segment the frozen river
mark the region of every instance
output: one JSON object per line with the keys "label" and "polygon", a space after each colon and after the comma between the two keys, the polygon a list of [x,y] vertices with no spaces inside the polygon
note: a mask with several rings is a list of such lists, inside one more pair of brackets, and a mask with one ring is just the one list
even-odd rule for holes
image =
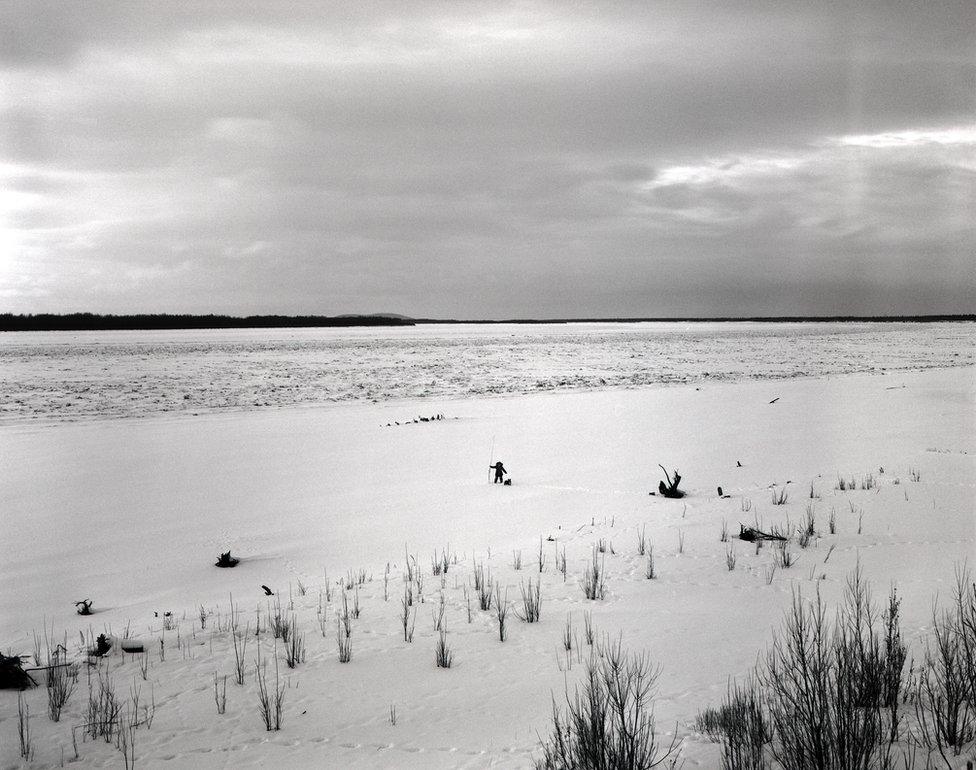
{"label": "frozen river", "polygon": [[424,325],[414,327],[13,333],[0,334],[0,421],[65,420],[256,409],[341,402],[512,394],[554,390],[586,390],[688,382],[800,377],[940,367],[973,363],[976,325],[969,323],[652,323]]}

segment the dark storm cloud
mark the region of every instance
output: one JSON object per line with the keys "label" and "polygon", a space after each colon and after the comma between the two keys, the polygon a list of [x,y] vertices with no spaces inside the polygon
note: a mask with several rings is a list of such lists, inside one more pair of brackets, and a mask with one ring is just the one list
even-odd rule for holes
{"label": "dark storm cloud", "polygon": [[330,312],[389,310],[421,315],[484,316],[724,314],[851,312],[970,311],[976,296],[971,266],[976,244],[971,212],[976,208],[976,7],[969,3],[766,3],[460,4],[456,3],[302,4],[285,12],[280,3],[10,3],[0,5],[0,295],[9,309]]}

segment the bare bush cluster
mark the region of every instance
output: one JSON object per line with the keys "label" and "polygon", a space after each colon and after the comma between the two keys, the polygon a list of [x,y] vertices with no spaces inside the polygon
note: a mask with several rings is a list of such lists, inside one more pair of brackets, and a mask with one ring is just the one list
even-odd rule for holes
{"label": "bare bush cluster", "polygon": [[722,764],[727,770],[777,768],[884,770],[964,766],[962,758],[976,754],[976,584],[965,570],[959,570],[950,606],[933,612],[932,629],[920,667],[906,667],[907,649],[900,630],[900,599],[893,588],[884,606],[875,605],[859,566],[848,579],[844,602],[831,619],[819,593],[809,602],[796,593],[784,623],[749,684],[731,686],[722,707],[701,712],[697,729],[722,741]]}
{"label": "bare bush cluster", "polygon": [[629,654],[618,642],[602,644],[599,654],[590,658],[582,686],[571,696],[567,692],[565,710],[553,703],[553,729],[542,745],[542,758],[536,764],[537,770],[567,770],[571,768],[651,768],[659,766],[675,766],[680,745],[676,733],[667,744],[660,742],[655,723],[653,707],[653,691],[659,672],[644,655]]}

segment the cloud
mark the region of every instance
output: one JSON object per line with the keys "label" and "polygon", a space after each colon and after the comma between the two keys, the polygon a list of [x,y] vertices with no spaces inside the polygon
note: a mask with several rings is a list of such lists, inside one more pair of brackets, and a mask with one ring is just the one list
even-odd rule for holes
{"label": "cloud", "polygon": [[[739,312],[760,313],[794,281],[804,297],[795,312],[818,312],[817,284],[854,284],[845,313],[890,306],[892,276],[903,275],[903,313],[967,308],[975,290],[963,263],[974,254],[973,43],[976,15],[971,3],[944,3],[936,10],[909,3],[803,4],[620,3],[602,7],[529,2],[483,6],[427,2],[295,6],[284,15],[278,3],[12,3],[0,5],[0,186],[0,290],[10,310],[109,309],[251,312],[337,312],[381,309],[425,315],[642,315]],[[926,285],[925,301],[912,302],[910,288]]]}

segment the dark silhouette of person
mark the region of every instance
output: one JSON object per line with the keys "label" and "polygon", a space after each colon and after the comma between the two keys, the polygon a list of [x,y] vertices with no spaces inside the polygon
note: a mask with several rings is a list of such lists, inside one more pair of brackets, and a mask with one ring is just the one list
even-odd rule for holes
{"label": "dark silhouette of person", "polygon": [[503,483],[503,477],[507,472],[504,467],[501,461],[499,461],[495,464],[488,467],[491,469],[494,469],[495,473],[493,483]]}

